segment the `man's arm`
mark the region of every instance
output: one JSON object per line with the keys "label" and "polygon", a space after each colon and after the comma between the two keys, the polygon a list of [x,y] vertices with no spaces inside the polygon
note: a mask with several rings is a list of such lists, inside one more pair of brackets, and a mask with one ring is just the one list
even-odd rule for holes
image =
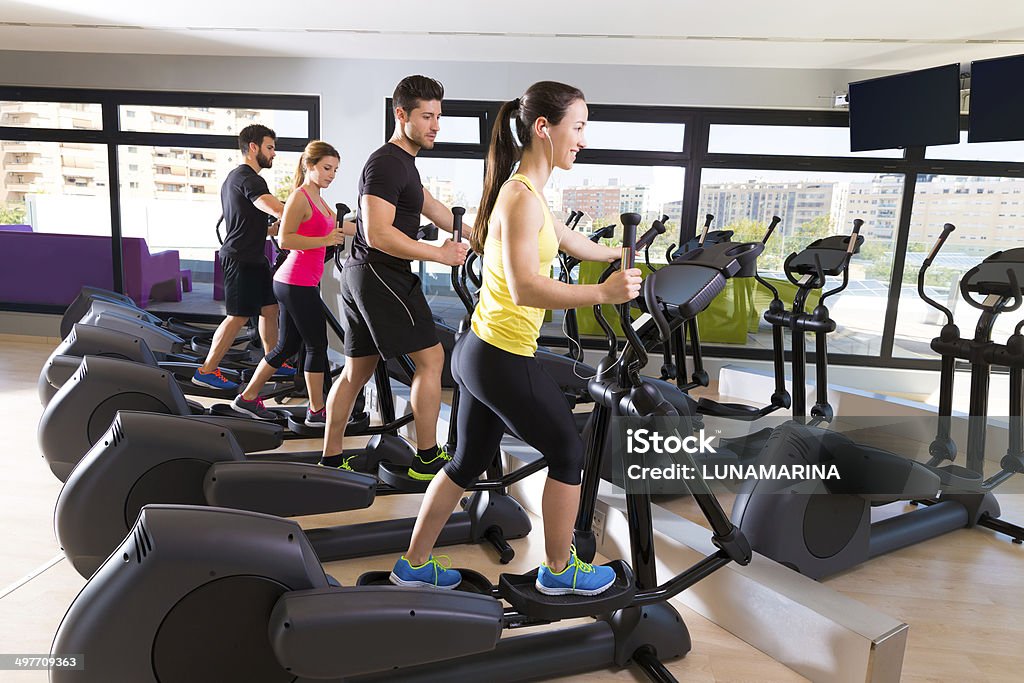
{"label": "man's arm", "polygon": [[[424,200],[422,214],[440,229],[453,233],[454,227],[454,219],[451,210],[438,200],[433,197],[425,187],[423,188]],[[468,239],[472,234],[474,227],[471,223],[463,221],[463,239]]]}
{"label": "man's arm", "polygon": [[279,228],[279,222],[283,215],[284,211],[284,204],[272,194],[264,194],[253,200],[254,206],[264,213],[275,216],[279,221],[267,227],[268,235],[277,235]]}
{"label": "man's arm", "polygon": [[439,248],[410,238],[394,226],[396,207],[382,198],[373,195],[363,194],[360,209],[362,213],[366,240],[370,247],[402,259],[439,262],[448,265],[459,265],[464,261],[466,249],[447,242]]}

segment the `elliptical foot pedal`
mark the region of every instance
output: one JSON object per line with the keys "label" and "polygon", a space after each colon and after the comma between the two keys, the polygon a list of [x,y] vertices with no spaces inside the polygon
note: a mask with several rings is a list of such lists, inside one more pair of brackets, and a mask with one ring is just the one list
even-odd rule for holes
{"label": "elliptical foot pedal", "polygon": [[632,601],[635,595],[635,582],[631,567],[622,560],[616,560],[605,565],[612,568],[616,575],[615,583],[607,590],[596,596],[571,595],[549,596],[538,591],[535,585],[538,574],[537,569],[523,575],[501,574],[498,588],[499,596],[505,600],[520,613],[530,617],[552,621],[597,615],[611,612],[627,607]]}
{"label": "elliptical foot pedal", "polygon": [[[469,569],[457,568],[462,576],[462,582],[453,590],[484,595],[492,595],[494,588],[490,581],[483,575],[478,572]],[[359,576],[356,582],[356,586],[391,586],[397,589],[402,588],[391,583],[389,578],[391,571],[370,571]]]}
{"label": "elliptical foot pedal", "polygon": [[323,438],[325,433],[325,426],[311,427],[305,424],[305,407],[302,407],[303,415],[296,415],[290,411],[286,420],[286,427],[292,432],[303,437],[310,438]]}
{"label": "elliptical foot pedal", "polygon": [[278,415],[278,418],[273,420],[261,420],[233,409],[231,405],[226,403],[217,403],[210,407],[209,414],[224,417],[230,417],[250,420],[261,423],[277,425],[283,429],[287,427],[287,414],[278,408],[274,408],[268,409]]}
{"label": "elliptical foot pedal", "polygon": [[405,492],[412,493],[421,493],[426,491],[430,483],[430,480],[419,480],[408,476],[409,465],[398,465],[387,461],[383,461],[379,463],[377,475],[380,481],[395,489]]}
{"label": "elliptical foot pedal", "polygon": [[370,426],[370,414],[364,411],[358,414],[353,413],[346,425],[345,432],[345,436],[356,436],[363,435]]}

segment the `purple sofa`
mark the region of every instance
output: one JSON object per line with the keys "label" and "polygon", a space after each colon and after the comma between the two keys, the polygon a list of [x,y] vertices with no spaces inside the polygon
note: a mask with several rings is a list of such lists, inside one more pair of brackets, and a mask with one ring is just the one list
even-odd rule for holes
{"label": "purple sofa", "polygon": [[[72,302],[85,284],[113,290],[112,262],[110,237],[100,236],[7,231],[0,231],[0,253],[7,255],[7,264],[0,272],[0,301],[65,306]],[[126,294],[144,308],[152,301],[180,301],[183,289],[191,289],[190,274],[180,270],[178,252],[173,250],[151,254],[143,238],[126,238],[122,240]]]}

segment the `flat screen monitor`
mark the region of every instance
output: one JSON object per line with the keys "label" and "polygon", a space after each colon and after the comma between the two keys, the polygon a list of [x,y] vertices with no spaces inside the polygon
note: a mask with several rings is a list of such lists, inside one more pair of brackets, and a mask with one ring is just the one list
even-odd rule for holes
{"label": "flat screen monitor", "polygon": [[968,142],[992,142],[1024,140],[1024,71],[1024,54],[1008,57],[972,62],[971,75],[969,126]]}
{"label": "flat screen monitor", "polygon": [[851,83],[849,89],[851,151],[864,151],[926,145],[957,144],[959,139],[960,89],[960,69],[958,63],[933,68]]}

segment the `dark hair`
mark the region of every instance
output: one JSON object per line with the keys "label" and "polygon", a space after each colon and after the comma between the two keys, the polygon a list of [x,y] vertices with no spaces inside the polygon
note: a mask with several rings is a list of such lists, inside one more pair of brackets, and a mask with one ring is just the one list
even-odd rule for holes
{"label": "dark hair", "polygon": [[520,98],[505,103],[499,111],[492,134],[486,161],[486,171],[480,208],[474,221],[474,229],[471,239],[472,248],[478,253],[482,254],[488,230],[488,223],[501,187],[512,174],[513,167],[521,156],[521,150],[516,143],[507,119],[514,118],[517,136],[524,149],[531,146],[533,125],[539,117],[545,117],[552,126],[560,123],[573,103],[585,99],[583,92],[575,87],[552,81],[541,81],[530,86]]}
{"label": "dark hair", "polygon": [[332,157],[340,160],[340,155],[336,148],[326,142],[319,140],[315,140],[308,143],[299,159],[297,168],[293,182],[293,189],[299,188],[305,181],[305,175],[307,166],[314,166],[321,160],[326,157]]}
{"label": "dark hair", "polygon": [[269,137],[276,141],[276,133],[268,127],[261,124],[252,124],[242,129],[238,136],[238,140],[240,151],[244,154],[248,154],[249,144],[254,143],[258,148],[262,147],[263,139]]}
{"label": "dark hair", "polygon": [[393,108],[402,108],[407,114],[417,107],[421,101],[442,100],[444,95],[443,85],[438,81],[429,77],[420,75],[413,75],[405,78],[396,86],[392,99]]}

